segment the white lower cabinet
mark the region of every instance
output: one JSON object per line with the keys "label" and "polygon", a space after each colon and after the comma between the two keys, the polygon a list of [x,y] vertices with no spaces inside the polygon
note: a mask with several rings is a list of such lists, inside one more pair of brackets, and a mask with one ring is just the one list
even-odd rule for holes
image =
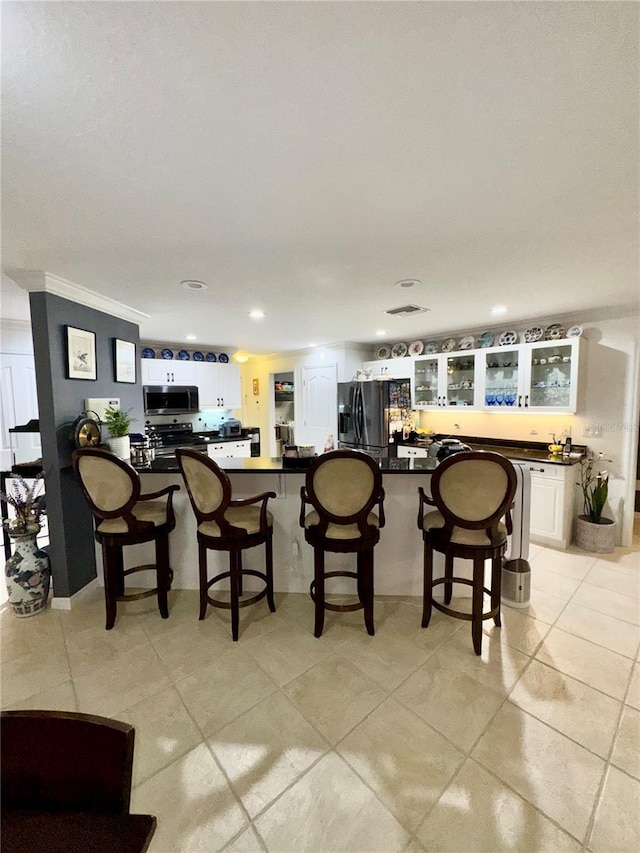
{"label": "white lower cabinet", "polygon": [[399,445],[397,449],[397,458],[428,458],[428,448],[421,448]]}
{"label": "white lower cabinet", "polygon": [[210,442],[207,447],[208,455],[211,458],[246,458],[251,456],[251,443],[250,439],[243,440],[222,442]]}
{"label": "white lower cabinet", "polygon": [[575,466],[569,466],[539,463],[529,464],[531,480],[530,538],[532,542],[566,549],[571,541],[574,510],[575,482]]}

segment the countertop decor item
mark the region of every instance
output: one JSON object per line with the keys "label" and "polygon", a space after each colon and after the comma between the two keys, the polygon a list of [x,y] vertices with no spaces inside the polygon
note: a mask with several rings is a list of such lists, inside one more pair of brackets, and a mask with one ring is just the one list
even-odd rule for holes
{"label": "countertop decor item", "polygon": [[142,349],[142,358],[151,358],[151,359],[155,358],[155,350],[149,347],[146,347]]}
{"label": "countertop decor item", "polygon": [[444,341],[441,346],[441,352],[450,352],[456,349],[456,340],[453,338],[449,338]]}
{"label": "countertop decor item", "polygon": [[163,348],[161,351],[161,357],[166,360],[170,360],[173,359],[174,355],[172,350],[168,348]]}
{"label": "countertop decor item", "polygon": [[212,352],[208,352],[205,357],[207,362],[214,363],[212,362],[217,362],[217,358],[216,354]]}
{"label": "countertop decor item", "polygon": [[564,327],[560,324],[551,324],[545,329],[544,336],[546,341],[557,340],[564,337],[565,331]]}
{"label": "countertop decor item", "polygon": [[473,335],[469,335],[462,338],[459,343],[457,347],[461,350],[466,350],[474,347],[475,339]]}
{"label": "countertop decor item", "polygon": [[130,448],[130,441],[129,434],[131,423],[135,421],[129,414],[130,410],[115,409],[109,406],[105,409],[104,422],[106,424],[110,434],[106,441],[107,445],[116,456],[124,461],[129,462],[131,453]]}
{"label": "countertop decor item", "polygon": [[220,353],[218,356],[218,361],[221,363],[228,363],[229,361],[229,356],[225,353]]}
{"label": "countertop decor item", "polygon": [[190,359],[190,355],[188,351],[181,349],[178,353],[178,359],[184,361],[185,361]]}
{"label": "countertop decor item", "polygon": [[438,345],[437,341],[430,341],[426,343],[424,352],[429,355],[434,354],[438,352]]}
{"label": "countertop decor item", "polygon": [[544,330],[540,326],[535,326],[530,328],[525,331],[523,336],[526,343],[531,343],[539,341],[544,335]]}
{"label": "countertop decor item", "polygon": [[397,358],[404,357],[407,353],[407,347],[406,343],[401,342],[394,344],[391,350],[391,354],[392,358]]}
{"label": "countertop decor item", "polygon": [[73,422],[71,433],[71,438],[76,448],[91,447],[98,446],[101,442],[101,430],[99,417],[96,412],[89,411],[85,411]]}
{"label": "countertop decor item", "polygon": [[408,352],[409,356],[416,356],[421,355],[424,349],[424,343],[420,340],[416,340],[409,345]]}
{"label": "countertop decor item", "polygon": [[388,359],[390,356],[390,347],[385,344],[378,347],[375,354],[377,359]]}
{"label": "countertop decor item", "polygon": [[574,325],[569,327],[566,334],[567,338],[573,338],[581,336],[584,328],[580,325]]}
{"label": "countertop decor item", "polygon": [[202,362],[204,361],[204,357],[203,353],[199,351],[195,351],[193,354],[193,360],[196,362]]}
{"label": "countertop decor item", "polygon": [[492,346],[494,342],[494,334],[488,331],[484,331],[478,338],[477,342],[479,347],[483,348],[487,348]]}
{"label": "countertop decor item", "polygon": [[498,342],[500,346],[511,345],[515,344],[517,342],[518,338],[517,332],[514,330],[507,330],[500,334]]}
{"label": "countertop decor item", "polygon": [[609,476],[608,471],[602,468],[602,464],[613,461],[605,458],[603,452],[596,454],[589,448],[587,453],[580,461],[580,478],[579,483],[583,497],[583,513],[577,517],[575,530],[577,546],[584,550],[596,553],[613,553],[615,543],[615,524],[613,520],[602,516],[608,495],[608,486]]}

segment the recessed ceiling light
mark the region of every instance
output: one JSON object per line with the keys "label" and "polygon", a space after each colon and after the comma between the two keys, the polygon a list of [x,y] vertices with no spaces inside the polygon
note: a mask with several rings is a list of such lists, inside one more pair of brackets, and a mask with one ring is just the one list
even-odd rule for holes
{"label": "recessed ceiling light", "polygon": [[376,336],[381,337],[382,337],[386,335],[386,331],[384,329],[380,329],[375,332]]}
{"label": "recessed ceiling light", "polygon": [[249,312],[249,316],[253,319],[260,319],[264,318],[265,314],[264,313],[261,309],[255,309]]}
{"label": "recessed ceiling light", "polygon": [[194,291],[204,290],[208,289],[208,285],[202,281],[196,280],[184,280],[180,282],[182,286],[186,289]]}
{"label": "recessed ceiling light", "polygon": [[494,306],[491,310],[491,314],[495,315],[499,315],[503,314],[507,312],[507,310],[506,306],[500,305],[496,305],[498,306]]}
{"label": "recessed ceiling light", "polygon": [[311,348],[315,347],[318,345],[314,342],[311,342],[307,345]]}
{"label": "recessed ceiling light", "polygon": [[417,279],[401,279],[394,284],[399,287],[405,289],[411,288],[421,284],[421,281]]}
{"label": "recessed ceiling light", "polygon": [[185,336],[185,340],[190,341],[195,341],[197,340],[197,336],[194,334],[188,334]]}
{"label": "recessed ceiling light", "polygon": [[247,362],[249,357],[246,355],[242,355],[239,354],[235,355],[235,361],[240,362],[238,363],[243,363]]}

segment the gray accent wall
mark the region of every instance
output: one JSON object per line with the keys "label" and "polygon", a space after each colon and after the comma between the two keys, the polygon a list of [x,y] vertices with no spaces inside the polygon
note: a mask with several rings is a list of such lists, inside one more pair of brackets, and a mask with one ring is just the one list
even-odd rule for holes
{"label": "gray accent wall", "polygon": [[[142,390],[139,373],[139,327],[135,324],[46,292],[32,292],[30,296],[31,319],[42,447],[42,457],[46,480],[47,508],[54,593],[56,597],[70,597],[96,578],[95,546],[92,516],[70,466],[73,448],[72,423],[84,411],[84,401],[87,397],[110,398],[119,397],[122,409],[132,409],[135,431],[144,431]],[[76,380],[67,378],[66,325],[96,332],[97,380]],[[116,383],[114,377],[113,338],[134,342],[136,346],[136,384]]]}

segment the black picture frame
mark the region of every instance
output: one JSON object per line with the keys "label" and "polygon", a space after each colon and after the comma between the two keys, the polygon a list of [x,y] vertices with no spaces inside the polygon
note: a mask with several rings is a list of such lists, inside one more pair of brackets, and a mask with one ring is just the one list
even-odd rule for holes
{"label": "black picture frame", "polygon": [[115,382],[134,384],[136,383],[136,347],[135,343],[116,338],[113,338],[113,345],[114,367],[114,376]]}
{"label": "black picture frame", "polygon": [[96,346],[96,336],[94,332],[70,326],[65,327],[66,334],[67,378],[72,379],[96,381],[97,377]]}

